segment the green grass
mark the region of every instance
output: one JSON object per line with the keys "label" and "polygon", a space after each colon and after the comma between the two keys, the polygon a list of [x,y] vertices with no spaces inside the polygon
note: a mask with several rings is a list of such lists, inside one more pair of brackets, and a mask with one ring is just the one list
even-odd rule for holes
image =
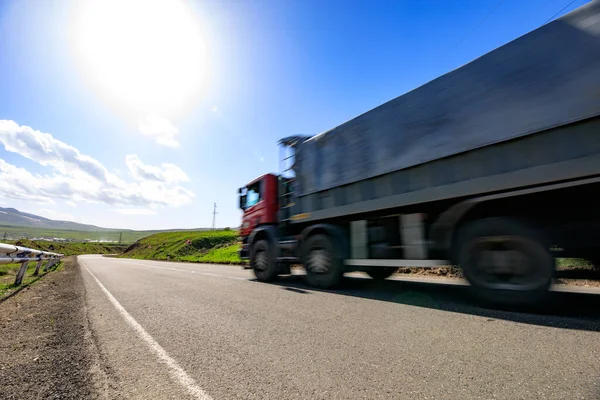
{"label": "green grass", "polygon": [[[31,262],[28,266],[26,273],[20,286],[15,286],[14,283],[16,275],[21,265],[19,264],[6,264],[0,265],[0,299],[1,299],[24,287],[30,286],[45,275],[43,271],[46,265],[46,262],[43,263],[38,276],[34,276],[36,264],[35,262]],[[61,270],[63,266],[62,262],[50,268],[50,271]]]}
{"label": "green grass", "polygon": [[123,252],[127,246],[115,244],[107,243],[77,242],[61,242],[39,241],[35,241],[24,239],[12,243],[17,245],[34,249],[53,252],[63,254],[66,256],[85,254],[119,254]]}
{"label": "green grass", "polygon": [[[168,231],[162,230],[150,230],[142,231],[111,229],[110,230],[102,228],[97,231],[82,231],[63,229],[51,229],[31,227],[24,227],[8,225],[0,225],[0,243],[2,237],[6,235],[4,242],[12,240],[18,240],[26,238],[39,238],[46,237],[68,239],[78,241],[90,240],[119,242],[120,237],[123,244],[131,244],[142,238],[153,234]],[[177,231],[184,232],[188,230],[171,230],[171,232]],[[189,230],[190,231],[203,231],[203,229]]]}
{"label": "green grass", "polygon": [[[123,252],[127,246],[123,245],[102,243],[78,242],[62,242],[34,241],[23,239],[12,243],[17,245],[34,249],[54,252],[63,254],[67,256],[83,254],[119,254]],[[33,276],[35,270],[36,262],[30,262],[21,286],[14,286],[15,277],[21,265],[19,264],[8,264],[0,265],[0,299],[23,287],[31,285],[44,275],[41,271],[39,276]],[[51,268],[51,271],[62,268],[58,265]],[[46,263],[45,261],[41,268],[45,268]]]}
{"label": "green grass", "polygon": [[125,230],[121,231],[117,230],[111,231],[83,231],[67,230],[12,226],[4,225],[0,225],[0,239],[6,233],[7,240],[17,240],[23,238],[50,237],[68,239],[81,241],[86,240],[101,240],[118,242],[122,232],[122,243],[130,244],[144,237],[154,233],[157,231],[137,231]]}
{"label": "green grass", "polygon": [[185,256],[181,257],[181,261],[202,262],[212,263],[231,264],[237,264],[242,263],[238,255],[239,245],[237,244],[231,244],[221,247],[213,248],[209,250],[205,253],[201,255],[197,255]]}
{"label": "green grass", "polygon": [[593,264],[587,260],[580,258],[556,258],[556,266],[558,270],[567,270],[573,268],[593,269]]}
{"label": "green grass", "polygon": [[[143,238],[129,247],[121,256],[128,258],[196,262],[205,262],[229,264],[242,263],[237,254],[238,245],[236,244],[238,233],[234,231],[187,231],[185,232],[171,232],[159,233]],[[187,244],[188,240],[192,243]]]}

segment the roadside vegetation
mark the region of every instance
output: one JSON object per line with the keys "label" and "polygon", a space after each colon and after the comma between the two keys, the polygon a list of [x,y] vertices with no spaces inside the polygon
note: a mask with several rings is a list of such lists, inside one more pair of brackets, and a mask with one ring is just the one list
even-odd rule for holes
{"label": "roadside vegetation", "polygon": [[26,238],[55,238],[80,241],[90,240],[99,241],[105,241],[118,242],[120,238],[122,243],[130,244],[143,237],[157,232],[155,231],[146,231],[116,230],[83,231],[60,229],[51,229],[31,227],[27,227],[4,225],[0,225],[0,243],[3,236],[5,242],[8,240],[20,240]]}
{"label": "roadside vegetation", "polygon": [[[158,233],[141,239],[126,249],[119,257],[141,259],[194,262],[203,263],[236,264],[243,264],[237,253],[239,247],[237,243],[238,231],[218,231],[170,232]],[[555,282],[587,286],[598,286],[600,282],[600,269],[594,266],[586,260],[577,258],[558,258],[557,263],[557,272]],[[419,276],[432,276],[462,278],[462,271],[456,266],[433,268],[398,268],[398,274],[411,274]]]}
{"label": "roadside vegetation", "polygon": [[125,250],[121,257],[128,258],[158,260],[217,263],[226,264],[242,264],[237,254],[238,247],[237,242],[238,232],[230,230],[221,230],[219,231],[195,231],[158,233],[139,240]]}
{"label": "roadside vegetation", "polygon": [[34,241],[27,239],[22,240],[14,241],[9,242],[9,243],[34,249],[64,254],[66,256],[86,254],[121,254],[128,246],[110,243],[80,242],[55,242],[38,240]]}
{"label": "roadside vegetation", "polygon": [[[40,250],[53,252],[70,256],[85,254],[121,254],[128,245],[122,245],[106,243],[78,242],[65,242],[35,241],[24,239],[16,241],[7,241],[10,243],[19,246]],[[14,286],[15,278],[19,269],[22,264],[0,264],[0,299],[5,297],[18,290],[31,285],[47,274],[43,272],[46,264],[44,263],[38,276],[33,275],[35,270],[36,262],[30,262],[21,286]],[[52,267],[49,272],[62,268],[62,262]]]}
{"label": "roadside vegetation", "polygon": [[[103,243],[109,242],[116,243],[131,244],[144,237],[161,232],[168,232],[163,230],[149,230],[143,231],[111,229],[101,228],[96,231],[84,231],[64,229],[55,229],[19,226],[7,225],[0,224],[0,242],[14,241],[18,240],[39,238],[41,240],[51,238],[55,238],[82,242],[85,241],[91,241]],[[199,231],[209,231],[204,227],[203,229],[185,230],[171,230],[170,232],[178,231],[183,232],[190,231],[194,232]]]}
{"label": "roadside vegetation", "polygon": [[4,264],[0,265],[0,300],[16,291],[33,284],[37,281],[42,278],[48,273],[57,270],[61,270],[63,267],[63,262],[61,261],[50,268],[49,272],[43,272],[46,262],[43,265],[37,276],[34,275],[36,263],[32,262],[29,264],[21,285],[17,286],[14,285],[16,275],[21,265],[19,264]]}

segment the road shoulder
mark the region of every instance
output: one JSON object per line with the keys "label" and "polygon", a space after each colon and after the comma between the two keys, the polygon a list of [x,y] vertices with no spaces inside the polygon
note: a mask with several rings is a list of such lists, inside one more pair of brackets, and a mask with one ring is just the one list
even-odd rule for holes
{"label": "road shoulder", "polygon": [[64,260],[64,269],[52,273],[46,276],[42,280],[0,303],[0,374],[0,387],[2,387],[2,397],[10,399],[49,398],[79,399],[84,398],[102,398],[103,374],[95,355],[93,339],[88,325],[85,304],[85,291],[81,274],[74,256]]}

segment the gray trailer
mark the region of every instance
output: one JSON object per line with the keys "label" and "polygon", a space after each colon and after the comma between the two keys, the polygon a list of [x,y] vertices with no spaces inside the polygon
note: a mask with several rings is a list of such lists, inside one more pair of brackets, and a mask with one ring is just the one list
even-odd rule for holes
{"label": "gray trailer", "polygon": [[[256,222],[245,217],[254,213],[241,202],[247,227],[242,255],[249,258],[256,271],[256,256],[267,254],[265,281],[286,270],[286,263],[304,263],[309,281],[324,288],[338,284],[344,271],[360,269],[379,279],[390,275],[397,267],[459,264],[478,295],[496,301],[520,303],[542,299],[551,283],[555,256],[579,256],[600,263],[600,214],[597,203],[600,198],[600,1],[594,1],[453,71],[322,134],[313,137],[293,136],[281,140],[289,166],[279,177],[278,217]],[[268,250],[253,249],[261,237]],[[268,202],[267,193],[261,193],[261,199]]]}

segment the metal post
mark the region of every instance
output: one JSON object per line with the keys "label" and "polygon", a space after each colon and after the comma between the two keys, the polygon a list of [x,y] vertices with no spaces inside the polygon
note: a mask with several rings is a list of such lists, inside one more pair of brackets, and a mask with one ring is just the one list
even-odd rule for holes
{"label": "metal post", "polygon": [[39,272],[41,266],[43,262],[44,261],[40,259],[37,263],[36,266],[36,268],[33,275],[36,276],[40,273]]}
{"label": "metal post", "polygon": [[21,263],[21,266],[16,276],[15,282],[15,286],[21,285],[23,278],[27,269],[27,268],[29,261],[26,261]]}
{"label": "metal post", "polygon": [[212,230],[214,231],[216,228],[216,215],[219,213],[216,211],[217,207],[216,203],[214,203],[213,216]]}
{"label": "metal post", "polygon": [[50,259],[49,261],[48,259],[46,266],[44,270],[44,272],[47,272],[53,265],[55,260],[54,259]]}

